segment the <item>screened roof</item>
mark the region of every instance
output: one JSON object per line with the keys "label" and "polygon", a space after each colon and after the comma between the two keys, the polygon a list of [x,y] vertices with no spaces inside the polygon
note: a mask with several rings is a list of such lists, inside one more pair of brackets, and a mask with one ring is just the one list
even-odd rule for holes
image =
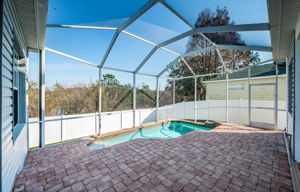
{"label": "screened roof", "polygon": [[[168,69],[177,61],[186,66],[190,71],[190,75],[200,75],[193,72],[197,66],[190,66],[188,58],[210,51],[217,50],[220,56],[219,61],[226,67],[228,62],[223,59],[223,50],[250,50],[259,53],[261,60],[272,59],[271,51],[270,30],[266,0],[252,0],[247,3],[239,0],[224,1],[220,0],[213,0],[209,1],[203,0],[127,0],[117,1],[105,0],[101,1],[95,0],[49,0],[48,16],[46,36],[46,50],[54,52],[96,67],[112,70],[118,70],[138,74],[146,74],[154,76],[168,76]],[[217,26],[208,24],[204,27],[197,21],[199,14],[208,11],[214,13],[225,6],[231,22]],[[218,35],[225,34],[237,33],[241,39],[239,43],[218,39]],[[200,44],[190,48],[189,42],[194,36]]]}

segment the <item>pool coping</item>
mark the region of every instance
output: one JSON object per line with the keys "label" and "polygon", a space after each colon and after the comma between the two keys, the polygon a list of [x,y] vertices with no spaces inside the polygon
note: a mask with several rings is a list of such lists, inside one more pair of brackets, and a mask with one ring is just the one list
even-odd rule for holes
{"label": "pool coping", "polygon": [[[89,145],[93,144],[93,142],[102,138],[114,136],[129,132],[134,131],[140,129],[146,128],[164,123],[173,122],[181,122],[188,123],[196,125],[205,126],[205,123],[201,122],[191,121],[187,120],[175,119],[169,119],[167,120],[160,121],[156,122],[153,122],[137,126],[132,128],[128,128],[116,131],[106,133],[98,135],[95,135],[83,138],[82,140],[87,140],[90,142],[86,145],[90,146]],[[212,122],[221,124],[219,122],[215,121],[209,121]],[[219,126],[219,125],[215,127],[211,129],[213,129]],[[210,131],[212,130],[208,130],[206,131]]]}

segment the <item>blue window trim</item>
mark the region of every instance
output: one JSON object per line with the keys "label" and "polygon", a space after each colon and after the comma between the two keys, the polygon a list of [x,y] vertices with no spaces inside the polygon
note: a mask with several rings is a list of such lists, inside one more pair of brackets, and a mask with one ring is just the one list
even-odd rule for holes
{"label": "blue window trim", "polygon": [[13,131],[13,142],[17,142],[16,141],[19,137],[19,136],[22,131],[25,126],[26,128],[26,123],[18,123],[14,126]]}
{"label": "blue window trim", "polygon": [[[12,78],[14,79],[12,80],[17,80],[17,84],[16,84],[18,92],[17,93],[17,97],[13,97],[13,103],[15,103],[15,98],[17,101],[17,114],[12,114],[18,116],[17,121],[17,123],[13,126],[12,133],[12,139],[14,144],[15,142],[19,136],[26,124],[26,99],[25,101],[26,93],[26,74],[21,74],[23,73],[19,72],[17,74],[17,79]],[[13,113],[15,113],[15,109],[14,108]],[[15,67],[14,70],[16,70]]]}

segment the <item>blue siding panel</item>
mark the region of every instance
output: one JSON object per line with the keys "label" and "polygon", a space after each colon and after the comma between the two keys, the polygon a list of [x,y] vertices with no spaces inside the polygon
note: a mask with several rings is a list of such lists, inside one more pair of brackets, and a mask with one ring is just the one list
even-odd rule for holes
{"label": "blue siding panel", "polygon": [[[12,139],[13,134],[12,130],[13,130],[12,114],[13,110],[12,101],[12,95],[13,90],[12,79],[13,59],[12,61],[13,49],[12,50],[14,34],[13,36],[13,28],[15,34],[20,38],[18,39],[24,40],[15,12],[13,1],[9,0],[4,0],[4,6],[3,8],[4,12],[2,16],[3,20],[2,28],[3,28],[1,51],[2,56],[1,57],[2,62],[1,71],[1,95],[2,99],[1,112],[1,133],[2,141],[1,145],[2,149],[2,160],[1,164],[2,168],[2,182],[1,187],[3,192],[8,192],[12,190],[14,185],[16,174],[22,169],[26,156],[28,149],[27,138],[27,134],[26,124],[21,124],[24,126],[17,130],[20,131],[19,135],[16,140]],[[25,53],[27,53],[27,47],[24,41],[20,42],[21,46]],[[25,84],[25,79],[24,77],[21,84]],[[24,100],[21,99],[21,102],[26,102],[24,94]]]}

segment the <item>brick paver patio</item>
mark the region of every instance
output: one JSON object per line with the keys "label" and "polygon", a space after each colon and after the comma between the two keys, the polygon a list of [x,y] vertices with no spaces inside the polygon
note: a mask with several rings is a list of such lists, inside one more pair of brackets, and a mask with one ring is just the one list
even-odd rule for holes
{"label": "brick paver patio", "polygon": [[212,131],[192,132],[173,140],[143,139],[138,139],[100,150],[90,150],[86,147],[87,141],[77,141],[46,148],[41,150],[29,151],[24,170],[17,176],[14,191],[144,191],[221,191],[289,191],[293,190],[284,140],[282,132],[265,130],[231,124],[229,125],[222,125]]}

